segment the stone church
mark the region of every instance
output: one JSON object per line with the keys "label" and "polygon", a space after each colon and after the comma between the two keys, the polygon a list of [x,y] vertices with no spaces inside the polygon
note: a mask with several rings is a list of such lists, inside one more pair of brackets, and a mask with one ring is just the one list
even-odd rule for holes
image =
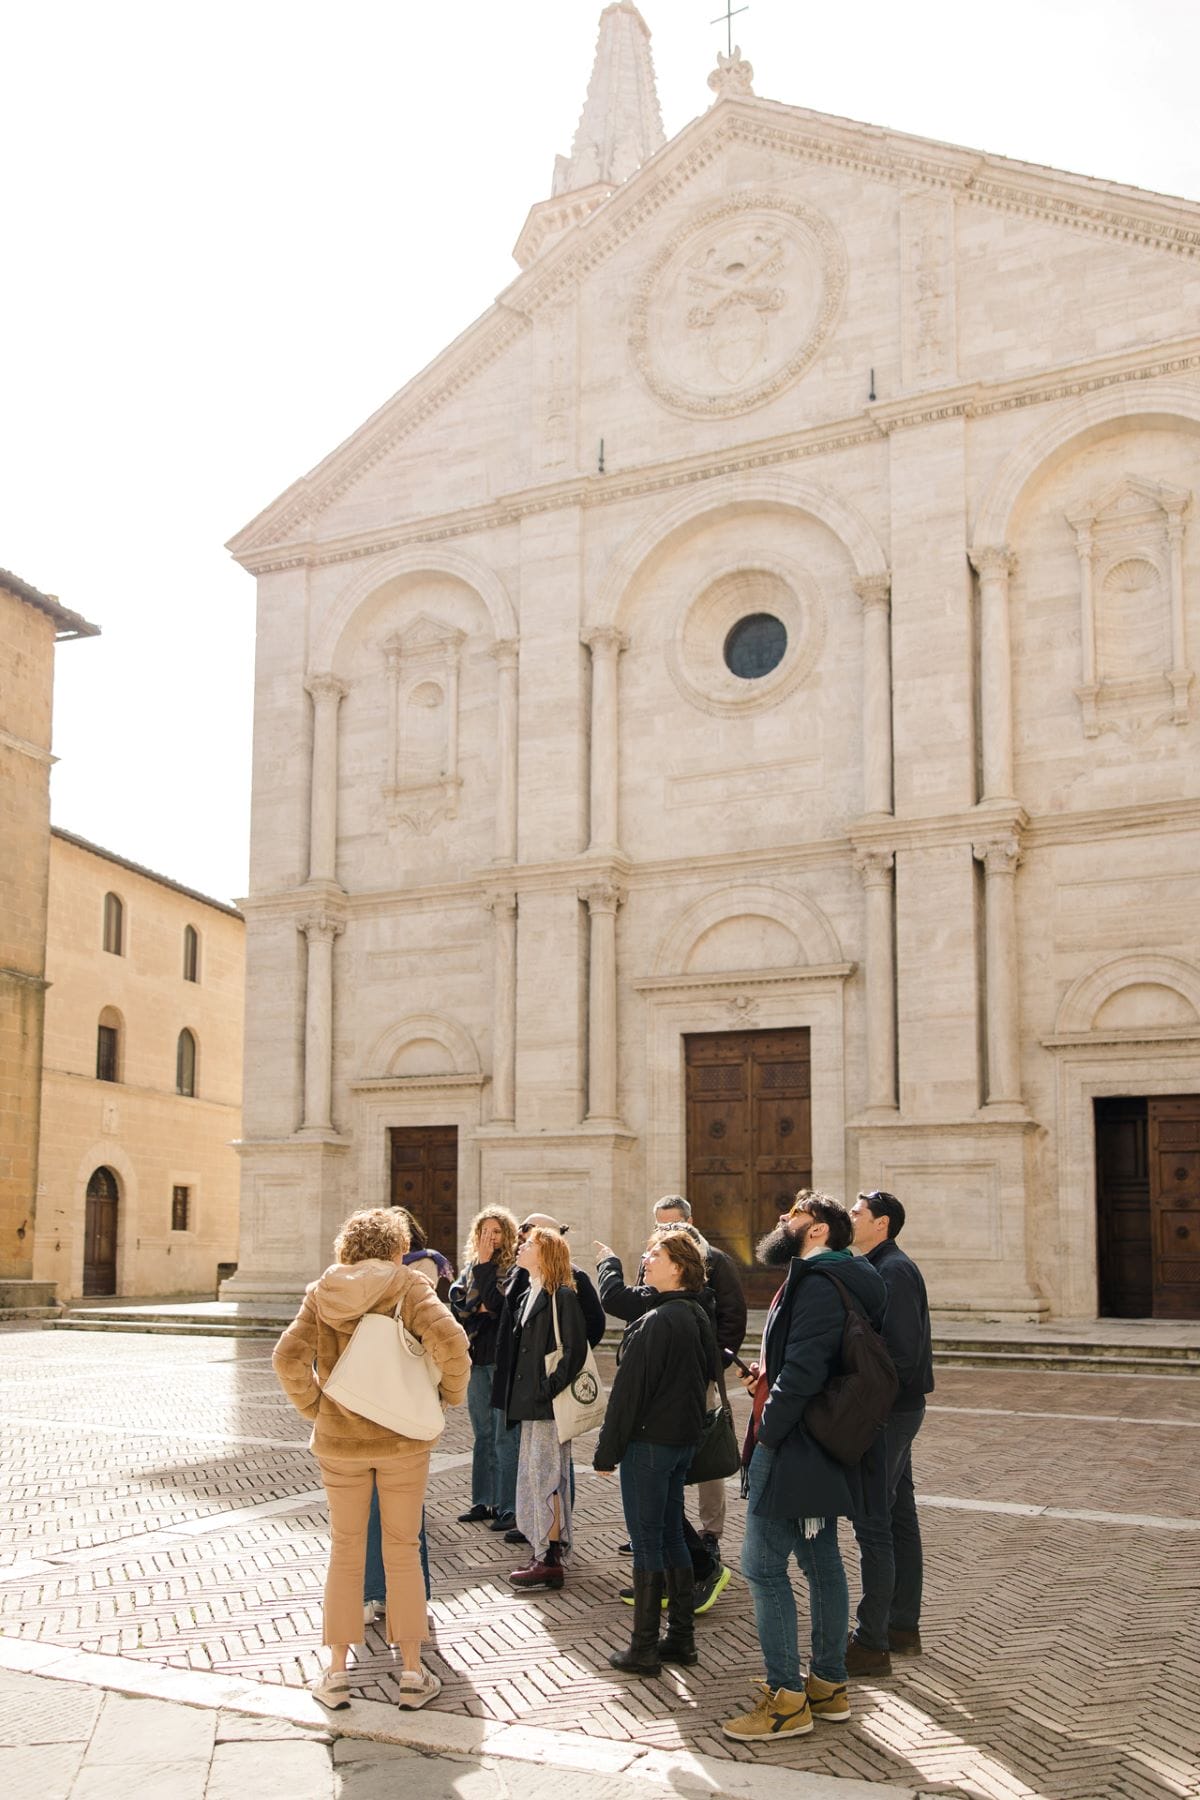
{"label": "stone church", "polygon": [[240,533],[230,548],[259,584],[241,1267],[226,1297],[292,1295],[328,1261],[336,1224],[353,1205],[404,1201],[448,1252],[481,1202],[558,1213],[586,1262],[596,1235],[633,1249],[656,1194],[685,1191],[705,1232],[749,1270],[755,1242],[800,1185],[899,1193],[937,1307],[998,1317],[1200,1316],[1200,610],[1200,206],[760,99],[741,53],[719,59],[709,110],[664,142],[645,23],[630,0],[603,11],[596,62],[575,142],[519,233],[513,285],[438,359]]}

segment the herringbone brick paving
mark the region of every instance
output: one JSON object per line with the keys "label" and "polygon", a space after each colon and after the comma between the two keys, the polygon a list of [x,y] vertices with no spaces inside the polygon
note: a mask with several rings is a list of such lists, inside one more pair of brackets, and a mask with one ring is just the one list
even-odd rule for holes
{"label": "herringbone brick paving", "polygon": [[[505,1578],[515,1557],[493,1534],[455,1523],[469,1484],[461,1464],[433,1477],[428,1506],[440,1709],[729,1758],[764,1757],[790,1767],[1008,1800],[1159,1800],[1200,1797],[1195,1696],[1200,1669],[1197,1611],[1199,1531],[988,1512],[993,1500],[1188,1520],[1200,1516],[1200,1381],[980,1371],[945,1371],[915,1456],[920,1492],[975,1502],[981,1510],[926,1509],[927,1585],[924,1657],[898,1662],[892,1679],[854,1683],[852,1723],[760,1752],[744,1751],[719,1735],[719,1720],[745,1707],[761,1664],[747,1593],[737,1578],[699,1629],[701,1664],[646,1683],[615,1676],[605,1657],[627,1637],[631,1613],[614,1596],[630,1565],[616,1550],[624,1531],[616,1488],[580,1470],[576,1555],[562,1593],[515,1597]],[[265,1345],[221,1341],[8,1332],[9,1379],[0,1409],[5,1503],[0,1521],[0,1632],[162,1664],[296,1686],[317,1669],[327,1525],[303,1425],[275,1391]],[[357,1666],[363,1698],[394,1699],[394,1674],[382,1637],[373,1632]],[[455,1415],[438,1452],[454,1457],[470,1445],[465,1412]],[[735,1568],[744,1506],[732,1497],[724,1553]],[[853,1592],[855,1560],[849,1533],[844,1544]],[[286,1511],[247,1514],[274,1501]]]}

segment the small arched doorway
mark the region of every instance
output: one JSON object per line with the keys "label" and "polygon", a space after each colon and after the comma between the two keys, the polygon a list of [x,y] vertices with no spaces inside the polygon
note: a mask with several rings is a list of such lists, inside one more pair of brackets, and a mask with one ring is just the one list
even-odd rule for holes
{"label": "small arched doorway", "polygon": [[85,1234],[83,1284],[83,1295],[115,1295],[117,1288],[117,1241],[119,1190],[116,1177],[108,1167],[99,1167],[93,1173],[86,1188]]}

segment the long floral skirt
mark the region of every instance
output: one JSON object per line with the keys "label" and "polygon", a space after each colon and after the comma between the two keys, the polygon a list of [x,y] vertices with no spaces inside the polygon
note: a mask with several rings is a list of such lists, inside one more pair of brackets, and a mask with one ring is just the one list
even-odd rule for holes
{"label": "long floral skirt", "polygon": [[540,1560],[545,1558],[554,1521],[554,1502],[557,1496],[561,1553],[565,1561],[569,1552],[572,1534],[570,1483],[570,1443],[559,1444],[556,1421],[552,1420],[522,1420],[516,1492],[516,1522]]}

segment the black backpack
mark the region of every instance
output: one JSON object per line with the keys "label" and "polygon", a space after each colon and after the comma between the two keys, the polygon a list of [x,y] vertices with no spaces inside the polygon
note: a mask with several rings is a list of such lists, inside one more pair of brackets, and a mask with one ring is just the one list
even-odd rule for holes
{"label": "black backpack", "polygon": [[899,1380],[889,1352],[881,1335],[874,1329],[840,1280],[827,1270],[828,1275],[846,1307],[839,1370],[805,1408],[802,1421],[810,1436],[838,1462],[850,1468],[857,1465],[886,1421],[899,1391]]}

